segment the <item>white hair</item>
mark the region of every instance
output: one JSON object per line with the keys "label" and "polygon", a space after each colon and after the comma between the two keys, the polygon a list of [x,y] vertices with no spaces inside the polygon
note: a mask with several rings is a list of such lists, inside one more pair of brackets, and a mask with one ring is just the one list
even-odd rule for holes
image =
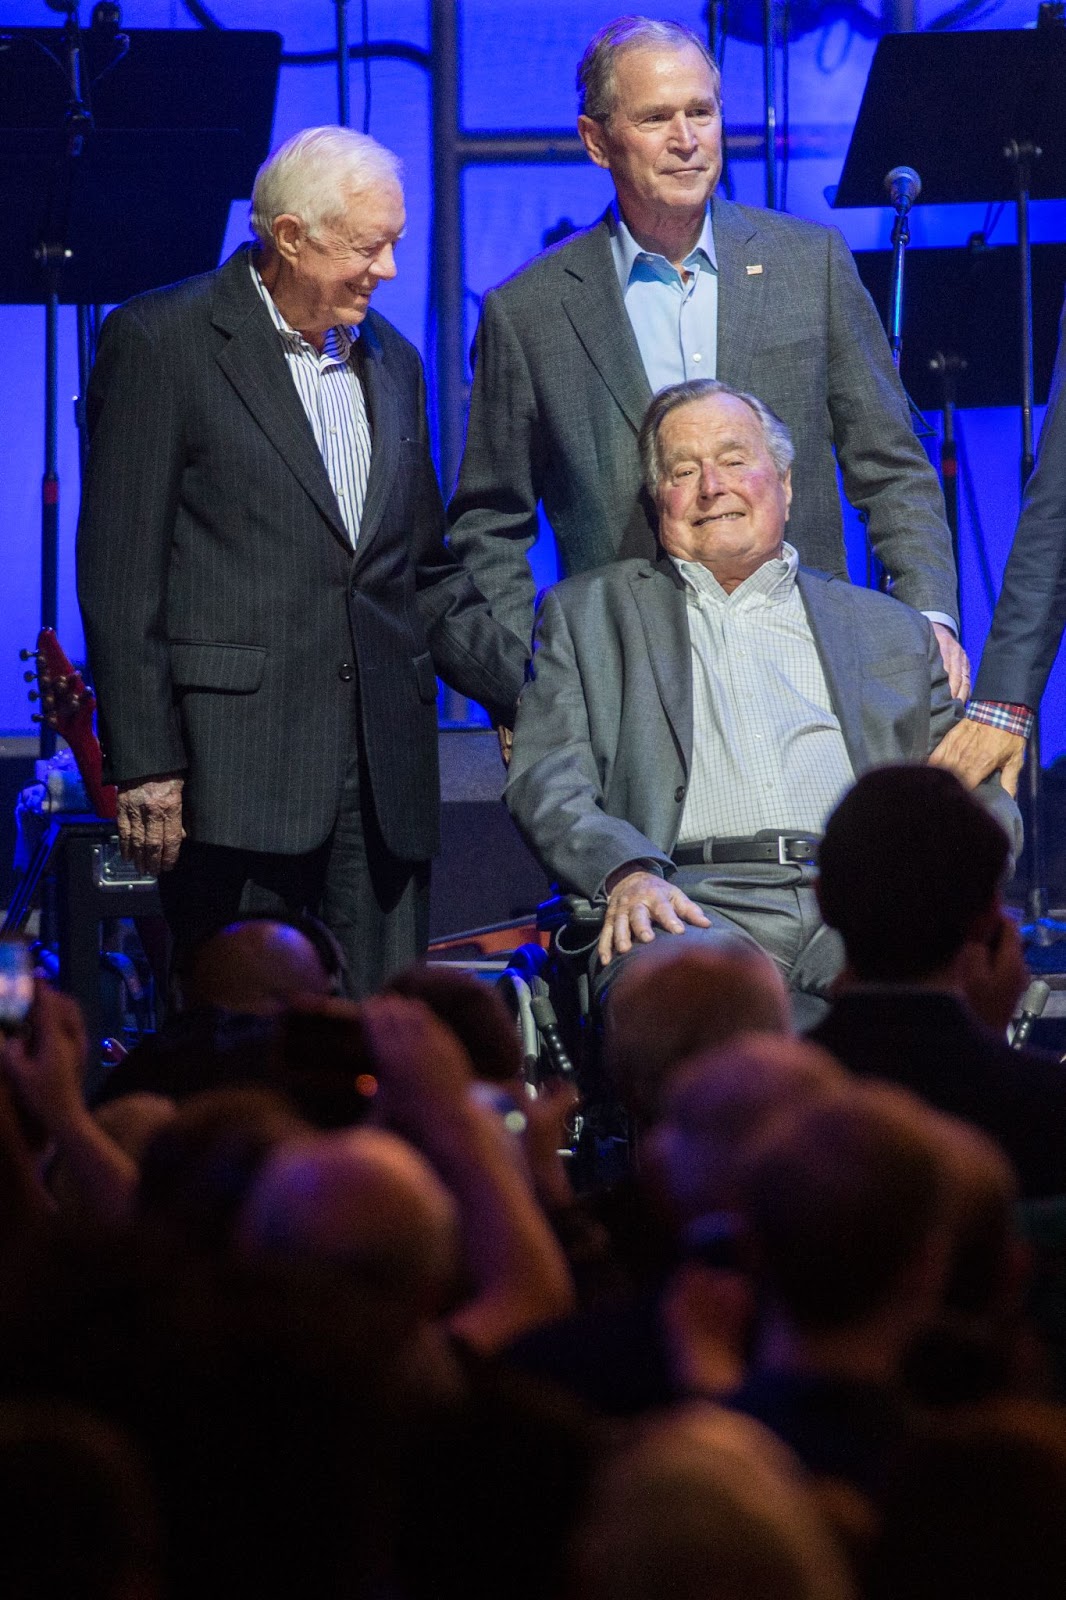
{"label": "white hair", "polygon": [[259,169],[253,188],[251,206],[251,228],[261,245],[272,245],[274,221],[281,215],[297,215],[310,233],[342,217],[349,197],[382,183],[402,183],[402,164],[397,156],[369,136],[336,124],[302,130],[280,146]]}

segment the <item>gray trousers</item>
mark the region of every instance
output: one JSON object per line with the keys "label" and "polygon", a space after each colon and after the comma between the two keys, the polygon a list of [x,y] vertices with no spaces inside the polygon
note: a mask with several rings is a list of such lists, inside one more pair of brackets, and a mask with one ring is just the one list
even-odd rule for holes
{"label": "gray trousers", "polygon": [[751,864],[680,866],[671,881],[702,908],[712,924],[708,930],[687,925],[683,934],[673,935],[657,928],[655,945],[642,945],[600,969],[593,976],[594,993],[599,1000],[625,966],[665,941],[717,944],[724,932],[752,941],[772,957],[786,979],[791,993],[794,1025],[800,1033],[815,1025],[828,1012],[828,989],[843,965],[844,953],[839,935],[822,923],[813,885],[817,873],[812,865]]}

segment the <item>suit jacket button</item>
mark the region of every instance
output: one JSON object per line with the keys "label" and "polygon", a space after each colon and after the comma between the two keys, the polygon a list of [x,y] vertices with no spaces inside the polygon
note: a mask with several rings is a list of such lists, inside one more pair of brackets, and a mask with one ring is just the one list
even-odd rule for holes
{"label": "suit jacket button", "polygon": [[675,791],[675,802],[680,803],[684,800],[685,794],[685,789],[684,785],[679,785]]}
{"label": "suit jacket button", "polygon": [[354,675],[352,665],[347,661],[343,661],[338,668],[338,675],[341,680],[345,682],[351,681]]}

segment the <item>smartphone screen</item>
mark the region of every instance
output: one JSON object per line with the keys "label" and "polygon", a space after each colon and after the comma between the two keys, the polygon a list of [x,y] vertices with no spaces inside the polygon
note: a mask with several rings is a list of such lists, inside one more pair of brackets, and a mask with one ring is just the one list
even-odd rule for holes
{"label": "smartphone screen", "polygon": [[34,997],[34,975],[32,955],[28,947],[18,939],[0,939],[0,1032],[10,1035],[26,1031]]}

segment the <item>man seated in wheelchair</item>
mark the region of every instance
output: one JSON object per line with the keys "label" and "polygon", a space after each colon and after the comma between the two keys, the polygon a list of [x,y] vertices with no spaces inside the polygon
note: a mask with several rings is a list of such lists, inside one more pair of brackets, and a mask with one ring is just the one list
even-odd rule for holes
{"label": "man seated in wheelchair", "polygon": [[[606,986],[624,961],[663,934],[716,942],[725,931],[753,939],[775,959],[789,983],[797,1027],[817,1023],[843,958],[838,936],[821,923],[813,886],[820,832],[835,803],[864,770],[889,763],[922,763],[963,711],[951,691],[930,621],[900,601],[804,566],[785,538],[791,500],[792,443],[784,424],[756,398],[709,379],[669,387],[652,400],[639,437],[645,484],[659,512],[658,558],[628,560],[569,578],[546,592],[539,609],[532,676],[521,700],[505,799],[532,850],[563,886],[604,908],[597,948],[597,989]],[[978,792],[1019,850],[1021,827],[1015,803],[993,777]],[[906,849],[906,839],[870,839],[878,853]]]}

